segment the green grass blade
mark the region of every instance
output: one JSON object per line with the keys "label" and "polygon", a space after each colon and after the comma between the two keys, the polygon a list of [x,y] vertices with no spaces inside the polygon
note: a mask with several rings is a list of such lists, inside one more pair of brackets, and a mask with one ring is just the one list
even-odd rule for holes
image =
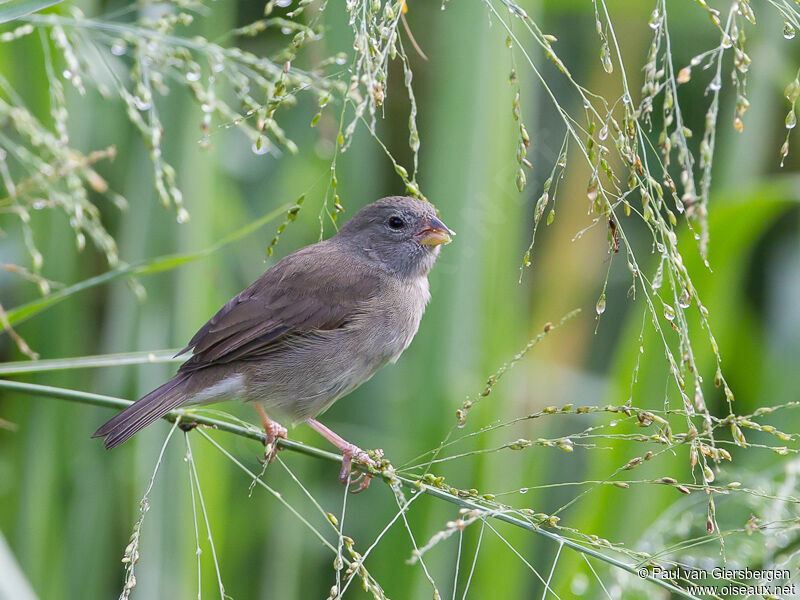
{"label": "green grass blade", "polygon": [[78,357],[49,359],[33,361],[23,361],[9,362],[0,364],[0,376],[17,375],[40,372],[130,365],[166,363],[173,362],[177,363],[186,360],[186,356],[180,357],[173,357],[180,349],[168,349],[164,350],[131,352]]}
{"label": "green grass blade", "polygon": [[147,275],[166,271],[207,256],[236,241],[240,240],[276,218],[286,212],[294,204],[285,204],[227,236],[215,244],[205,249],[191,253],[165,255],[132,265],[126,265],[59,290],[39,299],[27,303],[7,311],[8,323],[13,326],[27,319],[75,294],[126,276]]}
{"label": "green grass blade", "polygon": [[18,18],[44,9],[59,3],[64,0],[8,0],[0,3],[0,23],[4,23]]}

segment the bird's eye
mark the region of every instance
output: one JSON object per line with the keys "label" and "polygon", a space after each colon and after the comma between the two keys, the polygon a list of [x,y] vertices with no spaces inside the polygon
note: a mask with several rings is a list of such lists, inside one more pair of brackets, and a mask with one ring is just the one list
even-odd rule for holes
{"label": "bird's eye", "polygon": [[401,217],[397,216],[392,216],[388,221],[388,226],[394,230],[398,230],[402,229],[405,225],[405,221]]}

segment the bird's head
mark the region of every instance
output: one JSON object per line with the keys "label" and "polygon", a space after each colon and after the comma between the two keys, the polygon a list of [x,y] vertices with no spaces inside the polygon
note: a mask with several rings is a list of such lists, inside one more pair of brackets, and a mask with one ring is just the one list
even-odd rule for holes
{"label": "bird's head", "polygon": [[386,197],[364,207],[342,226],[336,237],[339,241],[361,252],[376,265],[403,278],[413,278],[427,275],[439,254],[441,245],[449,243],[454,233],[437,217],[435,207],[428,202],[410,197]]}

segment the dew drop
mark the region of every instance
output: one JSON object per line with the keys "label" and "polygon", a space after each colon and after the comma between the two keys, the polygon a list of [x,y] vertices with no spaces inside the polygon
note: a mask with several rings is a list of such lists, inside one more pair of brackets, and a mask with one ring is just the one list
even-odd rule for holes
{"label": "dew drop", "polygon": [[519,491],[520,494],[526,494],[528,492],[528,488],[521,488]]}
{"label": "dew drop", "polygon": [[124,54],[127,48],[124,44],[120,43],[113,43],[110,49],[111,53],[116,56],[120,56]]}
{"label": "dew drop", "polygon": [[149,110],[152,106],[151,102],[144,100],[135,95],[133,99],[135,105],[138,110],[142,111]]}
{"label": "dew drop", "polygon": [[658,9],[657,8],[652,11],[651,17],[649,21],[649,27],[653,30],[657,30],[661,27],[662,17]]}
{"label": "dew drop", "polygon": [[252,152],[257,155],[262,155],[267,153],[269,149],[267,144],[264,143],[260,137],[259,140],[252,145],[251,148]]}
{"label": "dew drop", "polygon": [[664,316],[668,321],[672,322],[676,316],[674,308],[670,306],[671,305],[665,303],[664,306]]}
{"label": "dew drop", "polygon": [[681,292],[679,298],[679,306],[682,308],[688,308],[691,304],[691,296],[688,289],[684,288]]}
{"label": "dew drop", "polygon": [[786,129],[792,129],[796,126],[797,122],[796,115],[794,108],[792,108],[787,114],[785,121],[785,125]]}
{"label": "dew drop", "polygon": [[789,23],[785,22],[783,30],[783,37],[788,40],[790,40],[794,38],[796,34],[795,28]]}
{"label": "dew drop", "polygon": [[201,75],[198,71],[190,71],[186,73],[186,80],[190,82],[195,82],[199,80]]}
{"label": "dew drop", "polygon": [[278,7],[283,8],[290,6],[292,2],[292,0],[274,0],[274,4]]}
{"label": "dew drop", "polygon": [[598,300],[595,307],[597,315],[601,315],[605,312],[606,306],[606,297],[604,292]]}
{"label": "dew drop", "polygon": [[68,80],[72,79],[73,75],[73,74],[69,69],[65,69],[62,74],[64,78]]}

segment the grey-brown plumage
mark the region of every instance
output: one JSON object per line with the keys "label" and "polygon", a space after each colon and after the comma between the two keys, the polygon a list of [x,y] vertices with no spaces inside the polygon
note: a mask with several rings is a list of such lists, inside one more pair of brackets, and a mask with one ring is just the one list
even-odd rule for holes
{"label": "grey-brown plumage", "polygon": [[113,448],[171,410],[183,406],[238,398],[259,403],[271,413],[295,423],[310,420],[326,410],[332,403],[370,378],[380,367],[399,358],[416,333],[429,296],[427,276],[439,253],[439,244],[449,242],[451,231],[437,218],[432,204],[407,197],[384,198],[363,208],[330,239],[298,250],[281,260],[229,302],[198,331],[181,353],[192,351],[192,356],[180,367],[175,377],[115,416],[96,431],[94,437],[104,437],[104,447]]}

